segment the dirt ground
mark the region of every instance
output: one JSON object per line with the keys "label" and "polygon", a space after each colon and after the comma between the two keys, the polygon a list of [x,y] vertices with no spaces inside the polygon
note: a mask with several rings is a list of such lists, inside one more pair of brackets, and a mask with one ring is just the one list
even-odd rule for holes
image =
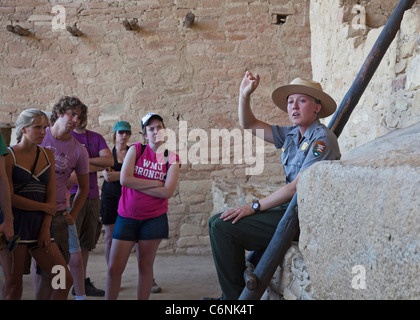
{"label": "dirt ground", "polygon": [[[154,268],[154,273],[156,281],[162,288],[162,292],[150,295],[150,300],[199,300],[204,296],[216,297],[220,296],[220,290],[212,256],[208,255],[180,255],[158,254],[155,261]],[[134,252],[130,257],[125,271],[123,275],[121,289],[119,296],[119,300],[135,300],[137,287],[137,260]],[[87,275],[98,289],[105,289],[107,270],[106,262],[103,253],[91,253],[89,258]],[[23,300],[34,300],[34,295],[30,275],[25,275],[23,281]],[[88,300],[104,300],[104,297],[88,297]],[[74,301],[74,296],[70,293],[68,299]],[[3,280],[0,279],[0,286]]]}

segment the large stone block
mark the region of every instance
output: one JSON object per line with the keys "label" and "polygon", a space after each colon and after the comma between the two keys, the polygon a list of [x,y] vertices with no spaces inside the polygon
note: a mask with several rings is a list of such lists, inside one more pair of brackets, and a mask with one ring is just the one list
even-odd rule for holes
{"label": "large stone block", "polygon": [[394,131],[352,151],[346,158],[339,161],[326,161],[314,165],[302,172],[298,186],[298,195],[299,217],[301,231],[299,247],[302,252],[314,289],[313,296],[317,299],[420,299],[420,293],[420,196],[420,122],[410,127]]}

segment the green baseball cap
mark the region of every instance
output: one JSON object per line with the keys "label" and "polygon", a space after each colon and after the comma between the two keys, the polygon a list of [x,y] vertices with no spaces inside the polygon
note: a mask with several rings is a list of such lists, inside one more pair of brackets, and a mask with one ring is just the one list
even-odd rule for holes
{"label": "green baseball cap", "polygon": [[131,133],[131,126],[128,122],[124,121],[119,121],[114,125],[113,130],[113,132],[120,131],[130,131]]}

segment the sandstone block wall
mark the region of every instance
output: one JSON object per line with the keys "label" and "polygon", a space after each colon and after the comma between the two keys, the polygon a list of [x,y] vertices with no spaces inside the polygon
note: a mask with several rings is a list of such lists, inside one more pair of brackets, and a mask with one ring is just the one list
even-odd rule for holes
{"label": "sandstone block wall", "polygon": [[[420,1],[416,1],[412,9],[406,11],[399,31],[370,82],[338,140],[343,154],[358,146],[362,145],[397,128],[404,128],[420,121],[420,80],[419,76],[420,56]],[[399,1],[386,1],[312,0],[311,5],[311,25],[312,51],[311,55],[314,79],[320,81],[326,91],[330,93],[339,103],[346,94],[388,19]],[[328,124],[330,119],[326,119],[324,123]]]}
{"label": "sandstone block wall", "polygon": [[[183,143],[175,146],[178,151],[188,151],[202,140],[207,140],[210,158],[212,129],[238,129],[237,103],[239,84],[246,70],[257,72],[262,76],[261,85],[253,100],[255,115],[268,122],[288,124],[288,118],[271,102],[271,93],[276,86],[287,83],[298,76],[311,77],[310,49],[309,0],[280,0],[258,1],[228,0],[196,0],[88,1],[72,0],[59,2],[42,0],[2,0],[0,4],[0,124],[10,125],[24,108],[35,107],[48,111],[62,95],[75,94],[89,106],[88,128],[103,134],[110,146],[112,125],[119,120],[129,120],[135,130],[131,142],[143,141],[138,133],[141,117],[150,112],[160,113],[165,119],[166,126],[174,131],[180,142],[179,125],[186,122],[187,132]],[[263,173],[246,177],[245,169],[252,166],[243,162],[234,164],[233,147],[228,151],[228,163],[223,163],[220,155],[214,163],[191,163],[188,158],[183,160],[178,191],[170,203],[170,239],[162,243],[161,251],[199,253],[208,251],[208,244],[205,240],[207,232],[207,221],[213,210],[212,184],[221,180],[276,185],[283,180],[279,152],[266,144],[264,154]],[[76,25],[84,35],[74,38],[67,30],[52,29],[52,22],[61,23],[60,12],[55,5],[62,5],[65,10],[65,22],[67,26]],[[27,37],[22,37],[5,30],[9,24],[25,27],[32,33]],[[122,24],[126,20],[137,19],[140,30],[128,32]],[[191,29],[183,26],[187,12],[195,13],[195,21]],[[214,149],[220,153],[229,148],[216,141]],[[207,136],[198,137],[190,133],[195,129],[203,130]]]}

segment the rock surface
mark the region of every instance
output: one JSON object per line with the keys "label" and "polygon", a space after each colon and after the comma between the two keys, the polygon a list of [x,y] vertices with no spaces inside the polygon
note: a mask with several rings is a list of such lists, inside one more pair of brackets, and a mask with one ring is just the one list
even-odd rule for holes
{"label": "rock surface", "polygon": [[299,246],[304,258],[313,287],[313,298],[318,299],[420,299],[420,291],[420,199],[420,122],[405,129],[397,130],[354,150],[345,158],[340,161],[331,161],[319,163],[302,172],[298,186],[298,201],[301,232]]}

